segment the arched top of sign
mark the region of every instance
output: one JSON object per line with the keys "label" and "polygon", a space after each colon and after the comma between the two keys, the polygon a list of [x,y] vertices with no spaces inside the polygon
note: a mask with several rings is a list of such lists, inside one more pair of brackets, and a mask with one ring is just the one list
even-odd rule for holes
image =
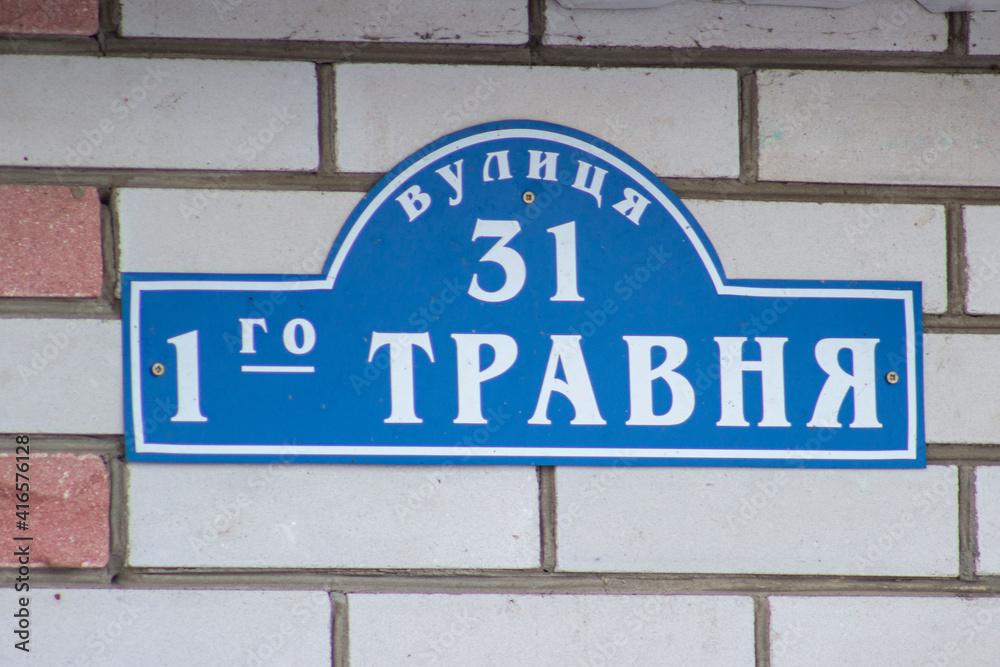
{"label": "arched top of sign", "polygon": [[[338,273],[359,234],[383,205],[404,191],[414,177],[433,166],[449,164],[449,157],[468,148],[515,140],[551,143],[555,149],[564,149],[567,164],[561,165],[556,160],[556,182],[561,182],[558,169],[572,177],[562,185],[569,187],[578,180],[580,156],[587,156],[630,177],[652,205],[661,207],[687,236],[717,291],[722,292],[725,287],[724,271],[712,245],[693,216],[674,193],[649,169],[619,149],[594,136],[559,125],[538,121],[512,120],[479,125],[458,131],[433,142],[404,160],[382,178],[352,213],[326,262],[324,272],[331,281],[335,281]],[[499,158],[494,158],[490,163],[476,166],[495,168],[499,177],[502,164]],[[551,183],[540,166],[537,180]],[[529,147],[521,154],[522,162],[530,163]],[[583,175],[584,180],[590,175],[591,164]],[[486,155],[503,153],[486,150]],[[640,222],[624,217],[635,225]],[[508,151],[507,167],[511,159]]]}
{"label": "arched top of sign", "polygon": [[920,284],[898,282],[727,280],[710,241],[678,198],[646,167],[598,138],[553,124],[509,120],[462,130],[428,145],[392,169],[355,208],[334,244],[322,274],[312,276],[123,274],[128,450],[130,460],[291,460],[337,462],[920,467],[924,462],[920,375]]}

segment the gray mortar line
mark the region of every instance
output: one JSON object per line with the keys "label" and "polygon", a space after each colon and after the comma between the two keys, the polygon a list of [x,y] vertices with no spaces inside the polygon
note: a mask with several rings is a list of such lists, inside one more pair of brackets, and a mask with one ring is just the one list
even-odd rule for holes
{"label": "gray mortar line", "polygon": [[101,299],[50,298],[42,297],[34,298],[12,297],[0,298],[0,318],[6,319],[15,318],[95,319],[102,320],[121,320],[121,314],[114,309],[108,301]]}
{"label": "gray mortar line", "polygon": [[[124,443],[121,435],[31,434],[31,442],[36,445],[41,453],[68,453],[125,456]],[[958,465],[985,466],[1000,465],[1000,444],[992,443],[968,444],[928,443],[926,451],[928,466],[949,466]],[[548,534],[555,540],[556,503],[554,466],[540,466],[540,493],[543,503],[549,505],[540,509],[543,535]],[[0,442],[13,442],[17,433],[0,434]],[[553,530],[546,530],[546,525],[551,526]],[[13,444],[6,449],[13,450]]]}
{"label": "gray mortar line", "polygon": [[110,201],[111,195],[110,190],[102,190],[101,194],[102,208],[102,246],[103,268],[102,293],[100,299],[106,303],[109,310],[121,316],[121,302],[117,294],[120,276],[119,265],[119,242],[120,236],[119,227],[115,210]]}
{"label": "gray mortar line", "polygon": [[319,148],[320,160],[318,174],[323,176],[335,174],[337,170],[335,155],[336,140],[335,90],[334,69],[331,64],[322,64],[317,67],[318,93],[319,130]]}
{"label": "gray mortar line", "polygon": [[758,106],[758,93],[756,73],[752,68],[742,68],[738,74],[739,137],[739,151],[740,169],[739,182],[743,184],[754,183],[758,180],[759,147]]}
{"label": "gray mortar line", "polygon": [[754,633],[755,655],[755,667],[770,667],[770,602],[766,596],[754,596]]}
{"label": "gray mortar line", "polygon": [[958,468],[959,482],[958,488],[960,577],[964,580],[971,581],[978,579],[976,573],[978,554],[977,518],[976,505],[976,467],[961,464]]}
{"label": "gray mortar line", "polygon": [[98,40],[93,37],[60,36],[0,33],[0,55],[53,55],[72,56],[101,55],[101,46]]}
{"label": "gray mortar line", "polygon": [[367,42],[363,41],[295,41],[268,39],[138,38],[108,39],[107,55],[117,57],[148,57],[247,60],[277,60],[310,61],[320,63],[465,64],[484,65],[531,65],[531,54],[526,44],[513,46],[482,44]]}
{"label": "gray mortar line", "polygon": [[997,465],[1000,461],[1000,446],[994,443],[984,444],[935,444],[927,444],[927,464],[932,465],[959,465],[982,466]]}
{"label": "gray mortar line", "polygon": [[546,31],[546,0],[526,0],[527,4],[528,20],[528,40],[527,44],[530,56],[530,64],[535,65],[540,64],[539,54],[544,45],[544,39]]}
{"label": "gray mortar line", "polygon": [[539,486],[540,549],[540,566],[543,572],[554,572],[557,565],[557,548],[556,535],[557,517],[555,471],[555,466],[538,466],[537,471]]}
{"label": "gray mortar line", "polygon": [[350,663],[349,640],[349,603],[347,597],[343,593],[331,592],[330,597],[331,602],[332,620],[331,636],[332,642],[332,667],[349,667]]}
{"label": "gray mortar line", "polygon": [[[345,191],[366,193],[383,177],[385,173],[347,172],[320,175],[314,172],[260,171],[168,170],[113,168],[54,169],[50,167],[22,167],[0,166],[0,183],[97,187],[102,188],[143,187],[165,189],[186,189],[320,191]],[[953,202],[991,204],[1000,203],[1000,186],[961,186],[761,181],[741,184],[737,179],[660,177],[661,181],[683,199],[748,200],[767,202],[866,203],[946,205]]]}
{"label": "gray mortar line", "polygon": [[99,0],[98,8],[99,30],[96,38],[100,49],[102,53],[106,52],[108,38],[112,39],[117,38],[120,33],[121,15],[121,8],[118,0]]}
{"label": "gray mortar line", "polygon": [[[30,444],[37,449],[38,453],[65,453],[86,454],[90,453],[102,456],[110,456],[125,455],[121,435],[92,435],[30,434]],[[14,450],[14,439],[19,433],[0,434],[0,442],[10,442],[9,447],[5,446],[1,450]]]}
{"label": "gray mortar line", "polygon": [[952,55],[965,56],[969,54],[969,31],[970,27],[969,16],[968,12],[951,12],[947,14],[948,22],[948,38],[947,53]]}
{"label": "gray mortar line", "polygon": [[955,202],[948,202],[945,207],[947,270],[947,314],[953,317],[960,317],[965,315],[965,309],[967,289],[967,267],[965,253],[965,237],[962,204]]}
{"label": "gray mortar line", "polygon": [[[678,68],[700,68],[802,69],[832,71],[903,71],[927,73],[992,73],[999,59],[995,56],[978,56],[950,53],[789,49],[679,48],[674,47],[502,45],[336,41],[306,41],[238,39],[167,38],[123,38],[115,34],[103,34],[100,45],[95,38],[75,37],[12,38],[18,43],[0,39],[0,53],[28,53],[58,55],[97,54],[103,49],[107,56],[258,60],[293,60],[332,63],[343,62],[536,66]],[[958,49],[962,42],[960,29],[967,18],[954,18],[955,36],[948,41]],[[360,43],[366,46],[361,51],[356,48]]]}
{"label": "gray mortar line", "polygon": [[[647,573],[546,573],[518,570],[473,571],[381,570],[372,571],[257,569],[231,568],[177,568],[173,569],[125,568],[115,575],[114,587],[143,589],[268,590],[322,590],[346,593],[502,593],[617,595],[797,595],[820,596],[902,596],[906,597],[947,596],[1000,598],[1000,576],[981,577],[971,582],[957,578],[826,575],[651,574]],[[61,586],[86,588],[107,585],[104,571],[48,571],[38,568],[31,575],[43,587]],[[0,583],[13,582],[16,571],[3,570]]]}
{"label": "gray mortar line", "polygon": [[[127,497],[126,482],[127,468],[124,462],[124,451],[107,456],[110,487],[109,521],[110,531],[110,551],[107,569],[109,577],[112,581],[123,568],[127,567],[128,534],[127,517]],[[123,441],[120,446],[124,449]]]}
{"label": "gray mortar line", "polygon": [[50,167],[0,167],[0,183],[13,184],[80,186],[106,188],[138,187],[172,189],[247,190],[245,189],[304,191],[347,191],[368,192],[384,174],[362,173],[321,174],[315,172],[265,171],[173,170],[101,168],[71,169],[54,169]]}
{"label": "gray mortar line", "polygon": [[[92,453],[100,455],[114,455],[124,457],[125,453],[123,435],[30,434],[31,440],[42,453]],[[1000,464],[1000,444],[992,443],[966,444],[928,443],[927,448],[927,464],[933,466],[972,465],[987,466]],[[556,502],[554,466],[539,466],[540,495],[549,506],[540,510],[542,523],[546,522],[553,528],[549,532],[555,540]],[[0,442],[12,443],[17,433],[0,433]],[[13,450],[13,443],[7,449]]]}
{"label": "gray mortar line", "polygon": [[997,60],[996,56],[957,56],[943,52],[931,53],[909,52],[787,49],[744,49],[722,48],[700,49],[694,48],[612,46],[548,46],[540,51],[545,65],[554,66],[601,67],[636,67],[682,69],[726,68],[781,69],[848,72],[983,73],[990,73]]}
{"label": "gray mortar line", "polygon": [[924,333],[1000,333],[1000,315],[984,315],[980,316],[962,315],[958,316],[923,314],[923,325]]}

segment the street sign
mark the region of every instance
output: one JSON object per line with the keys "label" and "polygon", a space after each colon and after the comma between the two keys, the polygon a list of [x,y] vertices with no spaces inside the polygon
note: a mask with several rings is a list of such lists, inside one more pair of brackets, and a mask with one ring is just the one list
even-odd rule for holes
{"label": "street sign", "polygon": [[727,279],[709,240],[679,199],[650,170],[600,139],[553,124],[512,120],[470,128],[442,138],[402,162],[378,183],[347,220],[320,275],[123,274],[127,453],[129,460],[632,465],[733,465],[831,467],[923,467],[920,283],[902,282],[768,281]]}

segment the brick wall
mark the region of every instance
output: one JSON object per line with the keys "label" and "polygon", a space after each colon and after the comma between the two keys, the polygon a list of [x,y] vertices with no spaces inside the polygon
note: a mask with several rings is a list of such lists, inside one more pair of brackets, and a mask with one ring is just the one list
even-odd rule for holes
{"label": "brick wall", "polygon": [[[43,665],[614,665],[997,665],[1000,648],[1000,70],[1000,13],[933,15],[910,0],[872,0],[837,12],[686,0],[662,10],[571,12],[544,0],[475,0],[468,2],[269,0],[19,0],[0,8],[0,220],[0,532],[12,544],[16,434],[29,434],[32,450],[32,659]],[[124,460],[119,272],[317,273],[346,216],[381,174],[428,141],[472,124],[507,118],[544,119],[594,134],[624,149],[661,176],[702,222],[731,278],[922,280],[928,469],[905,471],[548,467],[126,464]],[[4,545],[0,599],[0,664],[29,660],[12,646],[17,560]]]}

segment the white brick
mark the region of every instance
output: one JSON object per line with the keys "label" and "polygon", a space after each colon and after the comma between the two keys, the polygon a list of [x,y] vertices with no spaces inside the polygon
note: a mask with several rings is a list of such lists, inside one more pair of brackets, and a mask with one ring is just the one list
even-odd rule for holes
{"label": "white brick", "polygon": [[[931,14],[913,0],[870,0],[842,9],[823,9],[745,4],[737,0],[710,1],[682,0],[657,9],[614,11],[567,10],[554,1],[547,3],[545,42],[556,45],[603,45],[657,47],[775,49],[812,49],[886,51],[943,51],[947,46],[947,18],[940,14]],[[697,62],[698,57],[682,57],[680,64]]]}
{"label": "white brick", "polygon": [[369,667],[394,667],[405,664],[480,665],[520,667],[526,665],[619,665],[753,666],[753,603],[749,597],[701,596],[451,595],[356,594],[348,596],[351,664]]}
{"label": "white brick", "polygon": [[[31,623],[30,654],[13,649],[13,638],[4,647],[4,664],[133,666],[140,665],[246,665],[275,664],[308,667],[328,667],[331,663],[331,606],[328,593],[320,591],[248,591],[40,589],[32,586],[29,606]],[[0,596],[7,617],[16,612],[18,595],[8,586]]]}
{"label": "white brick", "polygon": [[969,54],[980,55],[991,55],[1000,54],[1000,12],[971,12],[970,17]]}
{"label": "white brick", "polygon": [[122,6],[122,28],[125,37],[168,37],[348,41],[362,42],[357,46],[346,46],[342,53],[349,57],[371,42],[436,42],[521,44],[527,42],[528,20],[526,3],[515,0],[464,0],[460,7],[441,0],[389,0],[378,2],[367,0],[223,0],[216,2],[178,3],[174,0],[124,0]]}
{"label": "white brick", "polygon": [[996,284],[1000,279],[1000,207],[970,206],[965,208],[964,213],[966,240],[965,254],[967,261],[967,273],[968,281],[966,301],[966,311],[975,314],[993,314],[1000,313],[1000,290]]}
{"label": "white brick", "polygon": [[926,438],[929,443],[1000,443],[1000,386],[996,371],[996,359],[1000,358],[1000,336],[975,334],[924,334],[924,390]]}
{"label": "white brick", "polygon": [[728,277],[755,279],[888,280],[923,281],[923,311],[933,313],[943,312],[947,305],[945,220],[943,208],[928,206],[746,202],[742,201],[710,202],[688,200],[687,204],[710,238],[722,262]]}
{"label": "white brick", "polygon": [[976,473],[976,496],[979,558],[978,571],[984,574],[1000,575],[1000,466],[978,467]]}
{"label": "white brick", "polygon": [[878,667],[890,665],[946,665],[950,667],[977,667],[996,664],[1000,649],[1000,634],[996,631],[1000,618],[1000,600],[993,598],[967,599],[939,597],[771,597],[771,666],[776,667],[810,666],[815,667],[850,665],[856,667]]}
{"label": "white brick", "polygon": [[120,269],[125,272],[170,272],[312,274],[320,273],[333,243],[343,224],[363,195],[359,193],[142,189],[117,190],[115,201],[120,229]]}
{"label": "white brick", "polygon": [[77,319],[0,319],[0,432],[112,434],[120,434],[123,430],[121,322]]}
{"label": "white brick", "polygon": [[282,170],[315,170],[318,164],[318,111],[315,66],[307,63],[171,59],[144,59],[40,56],[6,56],[0,60],[0,137],[0,164],[22,166]]}
{"label": "white brick", "polygon": [[589,571],[897,575],[952,576],[958,573],[957,528],[957,477],[955,468],[934,466],[924,470],[863,470],[639,468],[557,468],[558,513],[557,542],[558,567],[562,570]]}
{"label": "white brick", "polygon": [[993,74],[971,75],[864,72],[766,71],[759,74],[760,179],[764,180],[1000,186],[1000,134],[996,129],[996,110],[1000,105],[1000,89]]}
{"label": "white brick", "polygon": [[130,564],[138,566],[272,567],[397,567],[530,568],[539,566],[539,520],[537,479],[534,467],[401,466],[217,465],[134,464],[129,465]]}
{"label": "white brick", "polygon": [[529,68],[420,65],[340,65],[336,71],[337,129],[337,165],[345,171],[384,172],[428,143],[450,132],[480,123],[514,118],[554,122],[592,134],[626,151],[657,174],[665,176],[736,177],[739,167],[737,83],[735,72],[726,70]]}

